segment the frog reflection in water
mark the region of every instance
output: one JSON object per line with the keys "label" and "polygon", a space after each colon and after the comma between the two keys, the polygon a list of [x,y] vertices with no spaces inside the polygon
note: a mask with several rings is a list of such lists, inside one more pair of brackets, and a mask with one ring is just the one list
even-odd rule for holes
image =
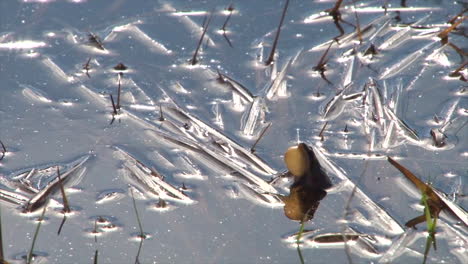
{"label": "frog reflection in water", "polygon": [[284,207],[284,212],[287,217],[293,220],[302,221],[308,221],[312,219],[316,210],[318,207],[320,202],[327,194],[326,189],[332,186],[331,181],[321,167],[319,162],[316,157],[312,148],[303,143],[301,143],[296,146],[291,147],[285,152],[284,160],[288,169],[288,174],[294,178],[294,182],[290,187],[290,194],[281,198],[285,204]]}

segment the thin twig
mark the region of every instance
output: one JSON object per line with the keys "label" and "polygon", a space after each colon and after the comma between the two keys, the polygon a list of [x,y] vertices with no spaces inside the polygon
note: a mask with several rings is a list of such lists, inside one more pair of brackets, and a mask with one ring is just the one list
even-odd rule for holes
{"label": "thin twig", "polygon": [[460,66],[448,75],[451,77],[459,77],[460,79],[461,80],[466,82],[467,81],[466,78],[459,72],[461,71],[468,65],[468,61],[467,61],[463,63]]}
{"label": "thin twig", "polygon": [[455,16],[448,21],[447,23],[450,24],[454,24],[456,20],[457,20],[461,17],[462,17],[464,13],[468,11],[468,8],[466,8],[463,10]]}
{"label": "thin twig", "polygon": [[227,36],[225,32],[223,32],[223,36],[226,40],[231,48],[233,48],[233,46],[231,42]]}
{"label": "thin twig", "polygon": [[231,17],[234,9],[232,3],[231,3],[227,9],[229,12],[230,10],[230,12],[227,18],[222,27],[222,30],[225,31],[226,31],[226,28],[227,24]]}
{"label": "thin twig", "polygon": [[159,104],[160,112],[159,122],[160,120],[161,122],[165,120],[165,118],[164,118],[161,104]]}
{"label": "thin twig", "polygon": [[129,68],[126,66],[121,62],[119,63],[115,66],[114,65],[114,70],[122,72],[123,71],[125,71]]}
{"label": "thin twig", "polygon": [[68,199],[67,199],[63,184],[63,182],[60,173],[58,165],[57,167],[57,171],[59,182],[59,184],[63,200],[63,204],[64,210],[63,208],[64,213],[68,213],[72,211],[71,210],[69,206]]}
{"label": "thin twig", "polygon": [[342,4],[343,0],[337,0],[333,8],[325,10],[326,13],[327,11],[329,15],[332,16],[334,24],[340,32],[340,33],[338,36],[334,37],[334,39],[337,43],[340,37],[344,35],[344,30],[340,23],[341,22],[349,25],[353,27],[355,27],[355,26],[348,22],[342,19],[341,13],[339,10]]}
{"label": "thin twig", "polygon": [[98,250],[95,250],[94,258],[93,262],[94,264],[98,264]]}
{"label": "thin twig", "polygon": [[86,63],[83,67],[84,70],[86,70],[86,74],[89,79],[90,77],[89,73],[90,67],[90,63],[91,57],[89,58],[88,59]]}
{"label": "thin twig", "polygon": [[461,17],[460,19],[454,22],[451,26],[444,30],[440,32],[437,36],[441,39],[441,43],[444,44],[446,44],[448,41],[448,36],[451,31],[452,31],[464,21],[465,17]]}
{"label": "thin twig", "polygon": [[94,231],[93,229],[95,236],[94,235],[95,240],[95,243],[97,243],[97,232],[98,234],[97,227],[97,219],[95,219],[94,227]]}
{"label": "thin twig", "polygon": [[2,148],[2,156],[0,157],[0,161],[4,158],[7,151],[5,146],[1,140],[0,139],[0,144]]}
{"label": "thin twig", "polygon": [[143,237],[140,241],[139,246],[135,260],[135,264],[140,264],[139,258],[139,254],[140,255],[143,243]]}
{"label": "thin twig", "polygon": [[267,66],[271,64],[274,60],[275,51],[276,49],[280,34],[282,25],[288,8],[289,2],[289,0],[286,0],[286,1],[282,14],[280,21],[275,38],[273,44],[269,57],[265,63]]}
{"label": "thin twig", "polygon": [[333,84],[326,78],[325,74],[326,68],[325,66],[327,62],[326,57],[327,56],[330,49],[334,42],[332,41],[325,52],[324,53],[321,57],[319,61],[316,66],[313,67],[313,70],[318,71],[320,74],[321,78],[327,82],[329,84]]}
{"label": "thin twig", "polygon": [[132,197],[133,204],[137,220],[138,225],[139,227],[141,239],[144,239],[144,235],[142,226],[138,211],[136,205],[136,203],[133,192],[133,189],[130,189]]}
{"label": "thin twig", "polygon": [[116,107],[112,94],[110,94],[110,97],[113,109],[113,115],[117,115],[117,111]]}
{"label": "thin twig", "polygon": [[231,48],[233,48],[232,44],[226,34],[226,28],[227,24],[231,17],[234,9],[232,3],[231,3],[227,9],[230,12],[223,25],[221,29],[223,31],[223,35],[226,40]]}
{"label": "thin twig", "polygon": [[67,217],[64,213],[64,216],[58,230],[57,235],[61,235],[60,234],[65,223],[67,218]]}
{"label": "thin twig", "polygon": [[57,173],[59,181],[59,184],[62,196],[63,202],[63,207],[64,217],[60,225],[58,230],[57,235],[60,235],[62,229],[65,223],[66,219],[67,219],[66,214],[67,213],[71,212],[64,188],[62,179],[60,175],[60,171],[58,165],[57,167]]}
{"label": "thin twig", "polygon": [[216,79],[220,84],[224,84],[227,83],[227,82],[219,70],[220,69],[217,69],[218,77]]}
{"label": "thin twig", "polygon": [[258,143],[259,143],[260,139],[264,136],[265,132],[269,129],[272,124],[273,123],[269,123],[262,131],[257,139],[251,148],[250,150],[253,154],[255,152],[255,148]]}
{"label": "thin twig", "polygon": [[93,45],[97,48],[101,50],[105,50],[105,49],[101,41],[98,36],[92,33],[93,32],[88,32],[88,39],[89,43]]}
{"label": "thin twig", "polygon": [[[196,50],[194,52],[192,59],[190,60],[190,64],[193,65],[197,64],[198,60],[197,58],[199,50],[202,44],[204,37],[206,33],[211,20],[212,16],[213,13],[211,11],[205,26],[205,23],[203,23],[203,31],[198,43],[197,46]],[[206,20],[206,17],[205,18]]]}
{"label": "thin twig", "polygon": [[325,123],[321,130],[319,134],[319,136],[321,139],[321,141],[324,141],[324,137],[323,134],[325,130],[327,125],[328,125],[328,121],[326,122]]}
{"label": "thin twig", "polygon": [[133,204],[137,220],[140,232],[140,239],[141,239],[138,250],[135,260],[135,264],[137,263],[141,263],[139,262],[139,258],[144,238],[145,240],[145,235],[144,235],[142,226],[138,211],[136,205],[136,203],[133,192],[133,189],[130,189],[132,197]]}

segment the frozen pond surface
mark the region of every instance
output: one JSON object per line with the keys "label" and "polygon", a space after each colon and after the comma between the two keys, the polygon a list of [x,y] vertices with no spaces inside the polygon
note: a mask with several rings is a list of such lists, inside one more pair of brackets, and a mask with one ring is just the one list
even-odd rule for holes
{"label": "frozen pond surface", "polygon": [[[98,263],[133,263],[138,253],[141,263],[300,263],[300,256],[308,263],[403,263],[422,263],[427,234],[426,223],[417,224],[417,229],[405,227],[405,223],[423,213],[421,194],[386,158],[391,156],[441,193],[452,207],[467,208],[468,141],[467,22],[456,16],[468,7],[465,1],[358,1],[354,5],[344,1],[339,9],[342,21],[334,22],[331,15],[335,1],[290,1],[272,64],[264,65],[270,55],[285,1],[232,1],[201,1],[71,1],[1,1],[0,7],[0,139],[6,150],[0,166],[1,217],[4,255],[7,261],[19,264],[30,249],[37,222],[46,204],[47,210],[35,246],[38,263],[90,263],[98,255]],[[303,141],[312,147],[333,185],[321,199],[312,219],[306,222],[299,252],[295,235],[301,224],[284,216],[283,202],[290,191],[291,178],[271,180],[287,170],[283,160],[285,150]],[[462,220],[442,209],[437,224],[437,251],[431,248],[426,263],[468,263],[468,233],[465,210],[460,209]],[[59,235],[58,231],[63,218],[63,201],[57,176],[59,166],[71,209]],[[140,248],[139,228],[132,195],[146,236]],[[253,153],[250,149],[262,133]],[[193,55],[203,34],[198,54]]]}

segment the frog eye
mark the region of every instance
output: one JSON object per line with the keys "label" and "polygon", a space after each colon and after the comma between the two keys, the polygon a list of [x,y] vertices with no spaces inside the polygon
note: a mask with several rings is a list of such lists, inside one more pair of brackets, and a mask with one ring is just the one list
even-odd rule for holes
{"label": "frog eye", "polygon": [[307,151],[304,147],[303,144],[299,144],[299,145],[291,147],[287,150],[284,156],[284,160],[288,169],[290,173],[297,177],[303,176],[307,171],[309,168],[309,159]]}

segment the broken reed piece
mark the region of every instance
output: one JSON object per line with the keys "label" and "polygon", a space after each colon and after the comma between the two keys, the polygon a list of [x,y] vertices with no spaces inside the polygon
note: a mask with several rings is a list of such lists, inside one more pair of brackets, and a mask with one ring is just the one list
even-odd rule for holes
{"label": "broken reed piece", "polygon": [[129,172],[133,179],[130,179],[131,183],[133,181],[139,185],[143,184],[145,189],[150,192],[158,196],[165,195],[182,202],[192,203],[194,201],[189,197],[183,193],[176,187],[166,182],[162,174],[158,173],[156,169],[148,167],[143,163],[132,156],[128,153],[123,150],[116,147],[117,151],[124,156],[120,156],[124,159],[124,166],[128,172]]}
{"label": "broken reed piece", "polygon": [[120,106],[121,84],[121,80],[123,76],[123,71],[125,71],[129,68],[122,63],[118,63],[117,65],[112,68],[117,71],[118,71],[118,83],[117,98],[117,102],[115,106],[115,109],[120,110]]}
{"label": "broken reed piece", "polygon": [[466,17],[464,16],[454,22],[451,26],[444,30],[440,32],[437,36],[441,39],[441,43],[443,44],[447,44],[448,42],[448,34],[452,31],[459,25],[463,22]]}
{"label": "broken reed piece", "polygon": [[161,121],[161,122],[165,120],[164,115],[163,117],[163,112],[161,104],[159,104],[160,114],[159,121]]}
{"label": "broken reed piece", "polygon": [[439,148],[445,146],[446,144],[445,139],[446,141],[447,137],[440,129],[433,128],[430,132],[431,138],[432,136],[434,146],[438,147]]}
{"label": "broken reed piece", "polygon": [[233,48],[233,46],[231,42],[227,36],[225,32],[223,32],[223,35],[226,40],[227,41],[229,46],[232,48]]}
{"label": "broken reed piece", "polygon": [[1,155],[0,160],[2,160],[4,158],[7,151],[5,146],[1,140],[0,139],[0,144],[2,148],[2,157]]}
{"label": "broken reed piece", "polygon": [[218,83],[222,84],[226,84],[227,82],[226,80],[219,70],[220,69],[216,69],[218,74],[218,77],[215,79],[219,82]]}
{"label": "broken reed piece", "polygon": [[468,65],[468,61],[466,61],[455,70],[449,74],[449,77],[459,77],[459,79],[465,82],[467,82],[467,80],[463,74],[459,73]]}
{"label": "broken reed piece", "polygon": [[232,2],[226,10],[229,11],[229,14],[226,19],[221,29],[223,31],[223,35],[226,40],[231,48],[233,48],[232,44],[226,34],[226,28],[227,24],[231,17],[234,10],[234,9]]}
{"label": "broken reed piece", "polygon": [[340,7],[343,1],[344,0],[337,0],[335,4],[332,8],[325,10],[329,15],[333,17],[334,20],[341,20],[341,12],[339,10]]}
{"label": "broken reed piece", "polygon": [[436,115],[438,114],[435,114],[433,118],[434,122],[438,124],[442,123],[441,122],[440,118]]}
{"label": "broken reed piece", "polygon": [[447,23],[450,24],[454,24],[456,20],[464,16],[462,15],[468,11],[468,8],[466,8],[463,10],[455,16],[448,21]]}
{"label": "broken reed piece", "polygon": [[221,29],[225,32],[226,31],[226,27],[228,22],[229,21],[234,10],[234,8],[232,4],[232,2],[226,10],[230,12],[223,25]]}
{"label": "broken reed piece", "polygon": [[89,44],[101,50],[105,50],[105,49],[101,41],[98,36],[92,33],[93,32],[88,32],[88,40]]}
{"label": "broken reed piece", "polygon": [[255,152],[255,148],[256,146],[259,142],[266,132],[270,127],[272,125],[271,121],[262,131],[257,139],[253,145],[250,150],[252,154],[253,153]]}
{"label": "broken reed piece", "polygon": [[[198,62],[198,58],[197,60],[198,53],[203,41],[205,35],[212,18],[213,12],[211,12],[206,22],[206,24],[204,20],[203,27],[203,31],[193,55],[192,59],[190,60],[190,64],[193,65],[197,64]],[[206,16],[205,19],[206,21]]]}
{"label": "broken reed piece", "polygon": [[314,71],[318,71],[322,79],[326,81],[328,84],[332,84],[326,77],[325,75],[326,67],[325,67],[328,60],[325,59],[328,54],[329,51],[334,42],[332,40],[324,53],[321,57],[319,61],[316,66],[312,67]]}
{"label": "broken reed piece", "polygon": [[321,95],[320,92],[320,86],[317,85],[316,88],[317,86],[317,91],[316,91],[315,95],[318,99]]}
{"label": "broken reed piece", "polygon": [[158,202],[155,205],[156,208],[165,208],[167,207],[167,203],[164,199],[160,198],[159,198]]}
{"label": "broken reed piece", "polygon": [[57,171],[57,176],[59,180],[59,184],[62,196],[63,202],[63,211],[64,213],[68,213],[72,211],[71,210],[66,195],[64,188],[62,179],[60,173],[59,166],[56,167]]}
{"label": "broken reed piece", "polygon": [[235,93],[239,94],[242,98],[251,103],[253,103],[254,99],[254,95],[243,85],[235,80],[228,76],[223,74],[217,69],[218,76],[216,79],[218,83],[226,85],[230,87],[234,93]]}
{"label": "broken reed piece", "polygon": [[391,164],[396,168],[410,181],[422,192],[426,193],[427,194],[429,199],[436,201],[441,203],[441,200],[437,196],[431,187],[422,181],[413,174],[413,173],[403,166],[390,157],[386,157],[390,164]]}
{"label": "broken reed piece", "polygon": [[119,71],[124,71],[128,69],[129,68],[122,63],[118,63],[115,67],[114,65],[114,70]]}
{"label": "broken reed piece", "polygon": [[[441,210],[446,210],[444,211],[449,212],[459,220],[466,226],[468,226],[468,215],[465,210],[456,205],[455,203],[446,198],[443,193],[423,182],[412,173],[406,168],[401,165],[391,158],[387,157],[388,161],[395,167],[409,180],[421,191],[421,193],[427,195],[427,201],[431,214],[434,218],[438,216]],[[405,225],[409,227],[413,227],[418,224],[427,221],[425,215],[421,215],[407,222]]]}
{"label": "broken reed piece", "polygon": [[324,137],[323,134],[328,124],[328,121],[326,121],[321,130],[319,134],[319,136],[321,139],[321,141],[324,141]]}
{"label": "broken reed piece", "polygon": [[58,183],[59,183],[60,188],[62,196],[63,202],[63,212],[64,214],[63,219],[61,223],[57,232],[57,235],[60,235],[61,232],[67,218],[67,217],[66,213],[70,213],[71,211],[66,194],[64,188],[62,179],[60,175],[60,173],[59,166],[56,166],[57,170]]}
{"label": "broken reed piece", "polygon": [[340,24],[340,22],[342,22],[356,28],[354,25],[342,19],[341,13],[339,10],[342,4],[343,0],[337,0],[333,8],[327,9],[324,11],[327,12],[333,19],[333,21],[335,25],[340,32],[341,33],[337,36],[333,38],[337,43],[338,41],[338,39],[345,34],[343,27]]}
{"label": "broken reed piece", "polygon": [[[427,196],[428,203],[430,207],[431,214],[434,215],[434,218],[438,217],[441,210],[446,207],[442,200],[438,196],[431,187],[422,181],[418,178],[410,171],[406,168],[391,158],[387,156],[387,160],[396,168],[410,181],[414,184],[421,193]],[[426,221],[425,214],[412,219],[408,221],[405,225],[408,227],[413,227],[418,224]]]}
{"label": "broken reed piece", "polygon": [[117,110],[112,94],[110,94],[110,97],[113,109],[113,116],[117,115],[118,111],[117,113]]}
{"label": "broken reed piece", "polygon": [[98,227],[97,222],[98,222],[98,218],[96,218],[94,222],[94,228],[92,232],[94,234],[95,242],[96,244],[97,242],[97,234],[99,234],[98,228],[96,227]]}
{"label": "broken reed piece", "polygon": [[83,70],[85,70],[85,72],[88,78],[90,78],[89,72],[90,68],[90,62],[91,58],[92,57],[88,58],[87,62],[83,65]]}
{"label": "broken reed piece", "polygon": [[267,66],[271,65],[271,64],[274,60],[275,52],[279,38],[279,37],[281,30],[282,25],[288,8],[289,2],[289,0],[286,0],[285,6],[284,6],[282,14],[279,25],[277,29],[276,35],[274,40],[272,48],[270,52],[270,54],[265,64]]}
{"label": "broken reed piece", "polygon": [[[17,204],[21,205],[23,213],[28,213],[33,212],[42,207],[46,207],[50,199],[55,193],[59,191],[60,186],[60,182],[58,177],[56,177],[46,184],[46,185],[39,189],[34,188],[30,188],[30,185],[24,183],[23,186],[32,191],[31,193],[32,197],[25,197]],[[73,175],[79,174],[78,179],[84,174],[85,170],[79,168],[87,161],[90,156],[89,155],[78,159],[80,160],[75,161],[71,168],[67,168],[69,169],[60,177],[66,182]],[[55,165],[42,169],[38,170],[34,169],[30,170],[29,175],[35,175],[35,173],[40,173],[41,175],[45,172],[47,174],[54,169]]]}
{"label": "broken reed piece", "polygon": [[371,44],[366,50],[363,54],[365,56],[370,55],[374,55],[378,54],[378,51],[374,44]]}
{"label": "broken reed piece", "polygon": [[67,217],[65,213],[62,220],[62,221],[57,232],[57,235],[60,235],[64,225],[67,219]]}

